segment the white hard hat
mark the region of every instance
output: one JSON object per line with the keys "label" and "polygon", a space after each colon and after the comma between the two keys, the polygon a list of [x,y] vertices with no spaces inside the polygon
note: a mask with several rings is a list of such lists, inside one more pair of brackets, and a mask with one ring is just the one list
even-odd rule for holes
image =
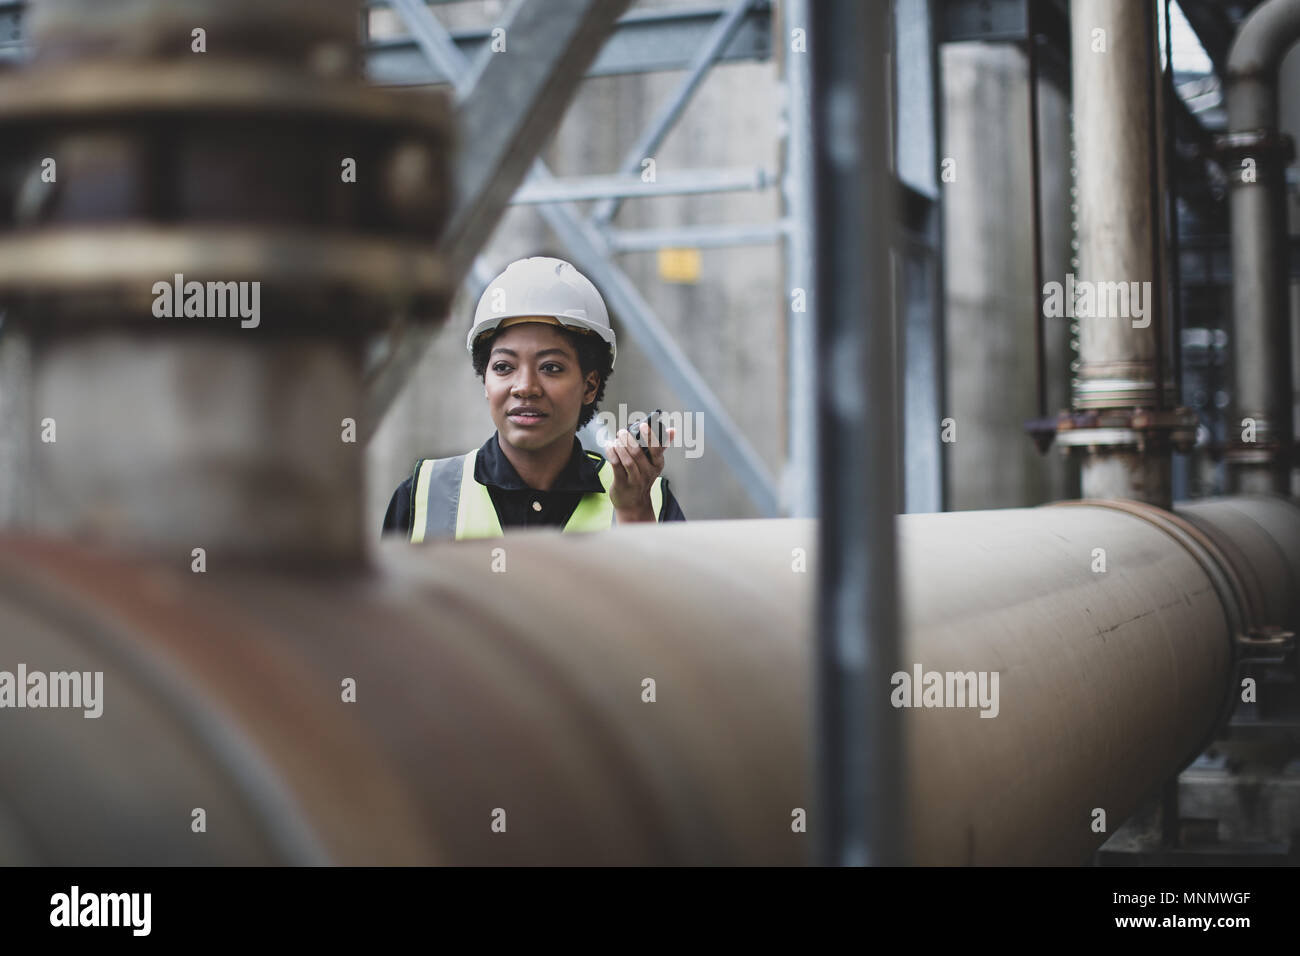
{"label": "white hard hat", "polygon": [[567,261],[546,257],[531,257],[514,261],[488,285],[478,303],[473,324],[467,338],[467,349],[472,355],[475,340],[483,334],[516,323],[510,320],[550,321],[558,325],[596,334],[610,346],[611,366],[616,353],[616,342],[605,304],[595,286]]}

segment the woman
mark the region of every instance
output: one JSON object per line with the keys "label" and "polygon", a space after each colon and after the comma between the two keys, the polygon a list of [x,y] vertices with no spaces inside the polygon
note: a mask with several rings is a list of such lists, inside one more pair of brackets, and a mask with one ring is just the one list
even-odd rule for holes
{"label": "woman", "polygon": [[[617,523],[686,520],[662,475],[664,451],[644,423],[640,426],[647,448],[621,429],[604,456],[584,450],[575,433],[595,416],[615,361],[616,343],[604,302],[592,283],[566,261],[536,256],[511,263],[481,296],[466,344],[476,373],[481,378],[496,432],[478,450],[450,459],[421,459],[393,495],[384,522],[384,532],[404,533],[414,542],[435,538],[476,538],[500,536],[505,528],[549,526],[569,531],[601,530]],[[672,443],[676,429],[667,429],[667,442]]]}

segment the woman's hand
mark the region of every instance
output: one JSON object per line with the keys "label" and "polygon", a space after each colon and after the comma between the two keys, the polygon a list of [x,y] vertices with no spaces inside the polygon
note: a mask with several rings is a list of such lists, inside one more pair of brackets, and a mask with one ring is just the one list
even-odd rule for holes
{"label": "woman's hand", "polygon": [[[655,517],[650,497],[650,489],[654,481],[662,472],[664,464],[664,451],[656,436],[650,434],[649,423],[642,421],[640,425],[641,433],[647,440],[648,448],[643,450],[627,429],[621,429],[606,449],[606,455],[614,470],[614,478],[609,494],[616,513],[617,523],[654,522]],[[670,445],[676,435],[676,428],[668,427],[667,441]]]}

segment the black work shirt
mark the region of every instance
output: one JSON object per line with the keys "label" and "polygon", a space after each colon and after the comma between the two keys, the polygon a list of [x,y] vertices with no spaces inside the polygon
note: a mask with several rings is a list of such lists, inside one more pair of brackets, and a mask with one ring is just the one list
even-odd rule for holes
{"label": "black work shirt", "polygon": [[[474,480],[487,487],[503,530],[512,527],[565,527],[584,493],[606,493],[599,477],[600,463],[588,457],[577,437],[569,460],[548,491],[539,491],[526,485],[500,447],[496,432],[479,449],[475,459]],[[383,524],[383,533],[399,533],[409,536],[412,517],[412,478],[408,477],[398,487],[391,498]],[[660,521],[685,521],[684,515],[664,478]]]}

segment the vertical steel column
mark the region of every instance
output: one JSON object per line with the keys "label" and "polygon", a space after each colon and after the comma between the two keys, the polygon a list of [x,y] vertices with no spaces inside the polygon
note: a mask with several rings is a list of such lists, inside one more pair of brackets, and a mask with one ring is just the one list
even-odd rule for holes
{"label": "vertical steel column", "polygon": [[[811,68],[809,52],[793,52],[790,40],[783,43],[782,62],[785,82],[787,126],[782,188],[785,220],[788,224],[785,246],[786,287],[783,291],[787,318],[787,463],[782,484],[782,497],[787,513],[793,517],[814,517],[818,515],[817,484],[817,422],[815,374],[816,354],[813,325],[817,314],[816,288],[812,273],[812,219],[813,213]],[[782,7],[786,38],[794,29],[809,29],[809,0],[789,0]],[[802,302],[796,300],[796,290],[802,291]]]}
{"label": "vertical steel column", "polygon": [[899,508],[895,350],[890,282],[894,192],[888,156],[890,4],[829,0],[811,5],[815,270],[820,488],[822,508],[816,666],[817,835],[820,862],[853,865],[898,863],[904,858],[900,722],[889,701],[890,675],[896,670],[899,652],[895,516]]}
{"label": "vertical steel column", "polygon": [[900,188],[898,227],[902,240],[896,247],[897,330],[899,351],[900,460],[902,464],[902,510],[909,513],[941,511],[943,498],[943,444],[940,439],[940,423],[943,416],[941,350],[943,313],[940,274],[940,209],[936,48],[931,0],[896,0],[894,7],[894,118],[895,132],[894,157]]}

